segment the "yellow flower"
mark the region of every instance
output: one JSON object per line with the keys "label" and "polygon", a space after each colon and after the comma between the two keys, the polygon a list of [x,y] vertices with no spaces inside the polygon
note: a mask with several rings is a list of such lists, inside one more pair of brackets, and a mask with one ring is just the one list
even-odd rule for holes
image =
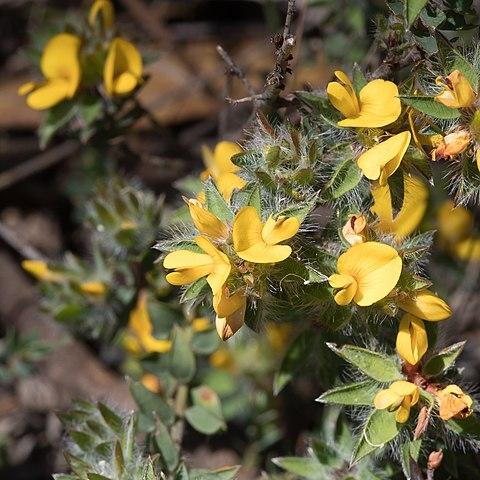
{"label": "yellow flower", "polygon": [[428,290],[423,290],[416,292],[415,298],[406,298],[397,300],[398,306],[407,312],[423,320],[432,321],[439,321],[448,318],[451,314],[451,309],[444,301]]}
{"label": "yellow flower", "polygon": [[451,108],[466,108],[471,106],[476,100],[476,95],[466,77],[458,70],[455,70],[445,78],[445,82],[442,82],[442,77],[440,76],[436,78],[435,83],[444,89],[441,93],[435,96],[435,100]]}
{"label": "yellow flower", "polygon": [[223,286],[214,296],[213,301],[213,306],[216,313],[216,328],[219,336],[224,342],[232,336],[243,326],[246,307],[246,297],[242,291],[238,291],[230,296],[227,287]]}
{"label": "yellow flower", "polygon": [[397,170],[410,143],[411,135],[410,131],[406,131],[393,136],[369,149],[358,158],[357,164],[364,174],[370,180],[379,180],[380,185],[386,185],[389,177]]}
{"label": "yellow flower", "polygon": [[346,118],[338,123],[339,126],[373,128],[382,127],[392,123],[397,120],[401,112],[401,103],[399,98],[397,98],[399,94],[397,86],[392,82],[379,79],[369,82],[359,93],[358,99],[353,86],[347,75],[341,71],[336,71],[335,75],[340,82],[330,82],[327,87],[327,91],[328,97],[333,106],[343,114]]}
{"label": "yellow flower", "polygon": [[162,390],[162,383],[158,377],[157,376],[150,373],[146,373],[142,378],[140,382],[143,386],[149,390],[154,393],[160,393]]}
{"label": "yellow flower", "polygon": [[106,287],[104,283],[95,281],[90,281],[92,282],[84,282],[80,284],[80,289],[85,293],[95,296],[100,296],[104,294],[106,290]]}
{"label": "yellow flower", "polygon": [[291,247],[287,245],[277,245],[281,242],[293,237],[298,231],[300,224],[297,218],[293,217],[280,216],[276,221],[270,216],[264,225],[260,220],[257,209],[251,206],[245,206],[237,214],[234,220],[233,227],[233,236],[234,248],[239,257],[247,261],[257,263],[274,263],[282,261],[289,257],[292,251]]}
{"label": "yellow flower", "polygon": [[115,37],[110,44],[103,72],[105,90],[108,96],[113,96],[117,95],[120,96],[127,95],[133,91],[142,80],[143,61],[140,54],[135,45],[120,37]]}
{"label": "yellow flower", "polygon": [[436,392],[436,395],[439,402],[439,414],[442,419],[446,421],[450,420],[451,418],[462,419],[469,417],[473,412],[472,408],[473,401],[471,397],[463,392],[459,386],[452,384]]}
{"label": "yellow flower", "polygon": [[114,10],[112,2],[109,0],[95,0],[95,1],[90,9],[88,17],[88,22],[91,28],[93,28],[98,17],[100,16],[102,28],[105,30],[111,29],[114,23]]}
{"label": "yellow flower", "polygon": [[379,392],[374,399],[375,408],[380,409],[378,410],[386,409],[390,412],[396,411],[396,421],[399,423],[405,423],[409,417],[411,407],[415,405],[419,400],[420,393],[418,387],[413,383],[401,380],[394,382],[386,389]]}
{"label": "yellow flower", "polygon": [[224,349],[220,349],[213,353],[209,358],[209,362],[212,367],[216,369],[227,371],[233,371],[235,366],[234,358],[228,350]]}
{"label": "yellow flower", "polygon": [[454,245],[468,238],[473,228],[474,220],[473,216],[468,209],[462,206],[455,207],[454,203],[450,200],[444,202],[440,208],[438,214],[438,232],[441,239],[446,241],[450,244]]}
{"label": "yellow flower", "polygon": [[163,264],[164,268],[176,270],[166,276],[166,280],[171,284],[176,286],[188,284],[202,277],[207,276],[207,281],[212,289],[213,295],[217,293],[225,283],[229,275],[231,268],[230,262],[227,256],[219,250],[205,237],[198,235],[195,239],[196,244],[206,253],[199,253],[187,250],[179,250],[168,254],[165,258]]}
{"label": "yellow flower", "polygon": [[424,323],[422,320],[410,314],[405,314],[400,322],[398,335],[396,341],[396,348],[400,356],[411,365],[416,365],[425,354],[428,348],[428,342],[427,335]]}
{"label": "yellow flower", "polygon": [[416,230],[424,215],[427,207],[428,199],[428,190],[424,183],[419,179],[415,177],[404,175],[404,189],[403,204],[397,216],[393,220],[393,213],[391,193],[388,184],[384,186],[374,186],[371,191],[374,201],[371,212],[377,216],[379,220],[375,228],[384,233],[394,233],[396,241],[400,241],[405,237],[409,235]]}
{"label": "yellow flower", "polygon": [[358,244],[366,242],[366,237],[365,232],[367,225],[366,219],[364,215],[349,215],[349,219],[342,229],[342,234],[346,241],[352,246]]}
{"label": "yellow flower", "polygon": [[202,147],[202,155],[206,170],[202,172],[201,177],[204,180],[211,176],[214,180],[219,191],[227,203],[229,203],[234,190],[241,190],[247,182],[235,174],[242,170],[231,161],[232,156],[244,152],[237,144],[230,142],[222,141],[217,144],[213,152],[206,146]]}
{"label": "yellow flower", "polygon": [[48,266],[45,262],[37,260],[24,260],[21,265],[23,269],[39,280],[43,281],[52,282],[57,282],[62,281],[64,277],[62,273],[51,271]]}
{"label": "yellow flower", "polygon": [[212,329],[212,325],[209,318],[205,317],[199,317],[192,320],[192,330],[195,332],[201,332]]}
{"label": "yellow flower", "polygon": [[476,261],[480,261],[480,240],[476,239],[469,238],[457,244],[453,249],[454,253],[462,260]]}
{"label": "yellow flower", "polygon": [[347,305],[352,301],[361,306],[369,306],[387,296],[396,285],[400,276],[402,268],[402,261],[395,249],[390,246],[376,242],[368,242],[351,247],[339,257],[337,264],[338,274],[334,274],[329,277],[329,283],[334,289],[335,302],[340,305]]}
{"label": "yellow flower", "polygon": [[128,327],[135,337],[141,347],[147,352],[156,352],[163,353],[168,352],[171,348],[171,340],[159,340],[153,336],[153,326],[148,309],[148,300],[146,292],[141,292],[138,297],[137,304],[135,308],[130,313]]}
{"label": "yellow flower", "polygon": [[79,57],[79,52],[81,45],[81,39],[71,34],[64,33],[53,37],[46,45],[41,58],[40,67],[42,72],[46,80],[37,83],[31,82],[24,85],[18,91],[19,95],[29,94],[27,98],[27,103],[32,109],[41,110],[50,108],[66,99],[72,98],[77,93],[81,78],[81,71]]}
{"label": "yellow flower", "polygon": [[471,136],[469,132],[465,130],[458,130],[445,136],[431,152],[432,160],[434,161],[451,158],[463,152],[469,145],[471,140]]}
{"label": "yellow flower", "polygon": [[206,235],[213,239],[219,240],[228,238],[228,230],[225,224],[213,214],[206,209],[202,203],[195,199],[186,199],[184,196],[184,199],[188,205],[191,217],[196,227],[201,233]]}

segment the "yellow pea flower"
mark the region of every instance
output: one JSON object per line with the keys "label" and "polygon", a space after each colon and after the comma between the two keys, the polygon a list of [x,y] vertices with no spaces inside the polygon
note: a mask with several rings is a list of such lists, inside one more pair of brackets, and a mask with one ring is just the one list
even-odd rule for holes
{"label": "yellow pea flower", "polygon": [[469,417],[473,412],[472,408],[473,401],[471,397],[463,392],[459,386],[452,384],[436,392],[436,396],[439,403],[439,414],[442,419],[446,421],[450,420],[451,418],[462,419]]}
{"label": "yellow pea flower", "polygon": [[472,230],[474,222],[474,218],[468,209],[462,206],[455,207],[454,203],[449,200],[443,203],[438,212],[438,231],[440,238],[452,245],[456,244],[468,238]]}
{"label": "yellow pea flower", "polygon": [[144,351],[149,352],[155,352],[164,353],[170,351],[172,342],[169,340],[162,340],[158,339],[153,336],[153,326],[148,309],[148,299],[145,292],[141,292],[138,297],[137,304],[135,308],[130,313],[128,327]]}
{"label": "yellow pea flower", "polygon": [[108,96],[120,96],[127,95],[133,91],[142,80],[143,62],[140,54],[134,44],[120,37],[115,37],[110,44],[105,63],[103,73],[105,90]]}
{"label": "yellow pea flower", "polygon": [[257,263],[274,263],[282,261],[289,257],[292,251],[291,247],[287,245],[278,245],[279,243],[292,237],[297,233],[300,223],[296,217],[280,216],[276,221],[270,216],[264,225],[259,217],[257,210],[251,206],[245,206],[237,214],[234,220],[233,227],[233,236],[234,248],[239,257],[247,261]]}
{"label": "yellow pea flower", "polygon": [[416,365],[426,353],[428,348],[428,342],[427,335],[424,323],[422,320],[410,314],[405,314],[400,322],[398,335],[396,341],[396,348],[400,356],[411,365]]}
{"label": "yellow pea flower", "polygon": [[80,289],[85,293],[95,296],[102,296],[106,291],[106,287],[104,283],[96,281],[91,281],[89,282],[84,282],[80,284]]}
{"label": "yellow pea flower", "polygon": [[365,233],[367,225],[366,219],[364,215],[349,215],[349,219],[342,229],[342,234],[346,241],[352,246],[358,244],[366,242],[366,235]]}
{"label": "yellow pea flower", "polygon": [[188,199],[184,198],[189,208],[190,214],[196,227],[201,233],[206,235],[213,239],[219,240],[226,239],[228,235],[228,230],[225,224],[212,213],[207,210],[202,203],[195,199]]}
{"label": "yellow pea flower", "polygon": [[444,89],[444,90],[435,96],[435,100],[451,108],[468,108],[476,101],[476,95],[466,77],[458,70],[455,70],[445,78],[445,82],[442,81],[442,77],[440,76],[436,78],[435,83]]}
{"label": "yellow pea flower", "polygon": [[49,269],[47,263],[42,261],[36,260],[24,260],[21,264],[23,269],[33,276],[39,280],[43,281],[52,282],[57,282],[62,281],[64,277],[62,273],[52,271]]}
{"label": "yellow pea flower", "polygon": [[401,112],[401,103],[398,97],[399,94],[397,86],[392,82],[379,79],[369,82],[366,86],[362,88],[357,98],[353,85],[347,75],[341,71],[336,71],[335,75],[340,82],[330,82],[327,87],[327,91],[328,97],[333,106],[343,114],[346,118],[338,122],[338,126],[349,127],[356,127],[373,128],[382,127],[392,123],[397,120]]}
{"label": "yellow pea flower", "polygon": [[246,184],[245,180],[236,175],[241,169],[231,161],[231,157],[244,151],[236,144],[231,142],[223,141],[217,144],[213,152],[206,146],[202,146],[202,155],[206,170],[202,172],[201,177],[204,180],[211,176],[214,180],[219,191],[227,203],[230,203],[231,196],[234,191],[242,189]]}
{"label": "yellow pea flower", "polygon": [[399,423],[405,423],[409,417],[411,407],[418,403],[420,395],[418,386],[410,382],[401,380],[394,382],[386,389],[379,392],[374,399],[375,408],[381,410],[386,409],[390,412],[396,411],[395,419]]}
{"label": "yellow pea flower", "polygon": [[212,325],[209,318],[205,317],[198,317],[192,320],[192,330],[195,332],[201,332],[212,329]]}
{"label": "yellow pea flower", "polygon": [[393,136],[369,149],[359,157],[357,162],[358,166],[369,180],[379,180],[380,185],[386,185],[389,177],[397,170],[409,146],[411,138],[411,134],[408,130]]}
{"label": "yellow pea flower", "polygon": [[454,253],[462,260],[476,261],[480,261],[480,240],[471,238],[469,238],[457,244],[453,249]]}
{"label": "yellow pea flower", "polygon": [[439,321],[448,318],[451,314],[451,310],[447,303],[442,300],[429,290],[423,290],[416,292],[415,297],[411,298],[398,299],[398,306],[407,312],[423,320],[432,321]]}
{"label": "yellow pea flower", "polygon": [[394,233],[396,241],[400,241],[417,229],[426,211],[428,200],[428,190],[424,183],[419,179],[415,177],[404,175],[404,195],[402,207],[394,219],[393,214],[391,192],[388,184],[384,186],[377,185],[372,187],[371,191],[374,201],[371,212],[377,216],[379,221],[374,227],[384,233]]}
{"label": "yellow pea flower", "polygon": [[223,286],[214,296],[213,301],[213,306],[216,313],[216,328],[219,336],[224,342],[232,336],[243,326],[246,309],[246,297],[242,291],[238,291],[230,296],[227,287]]}
{"label": "yellow pea flower", "polygon": [[334,274],[329,277],[329,283],[334,289],[334,298],[336,303],[340,305],[347,305],[352,301],[361,306],[369,306],[387,296],[396,285],[400,276],[402,268],[402,261],[395,249],[390,246],[376,242],[367,242],[353,246],[340,256],[337,263],[338,274]]}
{"label": "yellow pea flower", "polygon": [[468,131],[460,129],[445,136],[431,152],[432,161],[451,158],[463,152],[469,146],[472,139],[470,134]]}
{"label": "yellow pea flower", "polygon": [[232,372],[235,370],[235,360],[233,356],[229,350],[225,349],[220,349],[210,355],[209,362],[212,367],[216,369],[221,370]]}
{"label": "yellow pea flower", "polygon": [[80,84],[81,78],[81,70],[79,58],[79,53],[81,46],[81,40],[76,36],[64,33],[52,37],[47,44],[42,54],[40,65],[41,70],[46,80],[37,83],[33,82],[28,83],[19,88],[18,93],[22,95],[28,94],[27,103],[32,109],[38,110],[42,110],[50,108],[66,99],[72,98],[76,93]]}
{"label": "yellow pea flower", "polygon": [[144,375],[143,375],[141,379],[141,384],[143,385],[149,390],[154,393],[160,393],[162,390],[162,384],[159,378],[155,375],[148,373]]}
{"label": "yellow pea flower", "polygon": [[165,258],[163,264],[164,268],[176,270],[167,275],[166,279],[170,284],[178,286],[190,283],[202,277],[207,276],[207,281],[211,288],[214,295],[218,292],[225,283],[230,273],[231,267],[228,257],[214,246],[206,237],[200,236],[196,236],[194,242],[206,253],[199,253],[187,250],[179,250],[168,254]]}
{"label": "yellow pea flower", "polygon": [[95,1],[90,9],[88,17],[88,22],[91,28],[93,28],[98,17],[100,17],[101,24],[103,29],[107,30],[111,29],[114,23],[114,8],[112,2],[109,0],[95,0]]}

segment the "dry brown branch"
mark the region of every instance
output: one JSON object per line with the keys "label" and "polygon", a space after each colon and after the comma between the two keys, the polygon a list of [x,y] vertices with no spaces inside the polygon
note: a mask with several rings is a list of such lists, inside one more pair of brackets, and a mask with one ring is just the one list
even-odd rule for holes
{"label": "dry brown branch", "polygon": [[4,189],[13,185],[19,181],[52,166],[62,160],[74,154],[80,147],[80,142],[73,140],[69,140],[48,150],[29,160],[0,174],[0,190]]}
{"label": "dry brown branch", "polygon": [[[290,63],[293,58],[292,53],[296,43],[296,36],[290,33],[291,24],[295,10],[295,0],[288,0],[286,17],[282,34],[275,35],[272,39],[272,43],[276,46],[276,59],[274,69],[267,75],[263,93],[256,94],[252,89],[248,89],[250,95],[240,99],[233,99],[227,98],[227,101],[235,105],[240,103],[253,102],[255,112],[259,110],[267,114],[271,112],[276,106],[280,93],[285,89],[287,74],[291,74],[291,70]],[[246,85],[246,79],[243,73],[231,58],[221,47],[217,47],[217,51],[235,75]]]}

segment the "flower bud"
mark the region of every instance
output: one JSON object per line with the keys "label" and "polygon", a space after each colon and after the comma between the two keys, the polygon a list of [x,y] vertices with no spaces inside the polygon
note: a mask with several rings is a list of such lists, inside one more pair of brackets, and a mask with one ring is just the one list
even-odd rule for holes
{"label": "flower bud", "polygon": [[349,215],[349,219],[342,229],[342,234],[347,242],[351,245],[355,245],[366,242],[366,230],[367,224],[366,219],[364,215]]}

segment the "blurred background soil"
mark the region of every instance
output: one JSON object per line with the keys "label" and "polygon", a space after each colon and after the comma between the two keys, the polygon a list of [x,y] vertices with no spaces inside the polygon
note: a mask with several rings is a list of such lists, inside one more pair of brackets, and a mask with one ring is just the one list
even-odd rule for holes
{"label": "blurred background soil", "polygon": [[[0,7],[0,333],[13,326],[21,332],[35,331],[39,337],[54,342],[58,348],[41,363],[38,373],[7,388],[0,385],[0,479],[41,480],[62,469],[62,429],[54,412],[68,408],[72,397],[104,400],[124,410],[134,407],[124,380],[118,373],[108,369],[95,355],[92,346],[67,338],[65,330],[39,310],[39,298],[33,281],[20,269],[20,262],[33,251],[48,259],[58,259],[67,249],[81,255],[84,250],[84,234],[73,217],[74,208],[65,194],[65,184],[72,169],[85,147],[71,141],[56,141],[43,152],[39,150],[36,132],[42,114],[27,107],[25,99],[17,95],[17,87],[37,77],[28,55],[34,32],[41,31],[46,21],[68,15],[85,4],[79,1],[50,1],[2,0]],[[141,104],[150,111],[152,118],[139,123],[121,150],[125,173],[138,178],[157,193],[176,194],[171,184],[189,172],[201,170],[201,144],[213,145],[219,139],[238,140],[251,113],[251,105],[247,103],[231,106],[224,97],[240,98],[248,95],[239,79],[226,77],[226,66],[215,49],[220,44],[237,63],[257,91],[261,91],[265,76],[274,66],[274,49],[270,37],[282,27],[286,5],[284,1],[130,0],[119,0],[115,2],[119,31],[133,40],[151,61],[145,69],[150,78],[140,94]],[[298,43],[287,90],[324,86],[331,78],[334,67],[364,60],[372,65],[378,60],[375,49],[370,49],[374,13],[381,9],[381,2],[359,1],[311,2],[299,0],[296,24]],[[480,366],[478,307],[480,302],[475,283],[468,290],[470,298],[455,298],[461,320],[445,334],[449,341],[467,336],[473,347],[468,350],[464,360]],[[189,463],[194,466],[217,467],[239,463],[236,453],[212,443],[201,447],[193,445]],[[478,367],[470,376],[473,383],[479,380]],[[308,2],[322,5],[307,10]]]}

